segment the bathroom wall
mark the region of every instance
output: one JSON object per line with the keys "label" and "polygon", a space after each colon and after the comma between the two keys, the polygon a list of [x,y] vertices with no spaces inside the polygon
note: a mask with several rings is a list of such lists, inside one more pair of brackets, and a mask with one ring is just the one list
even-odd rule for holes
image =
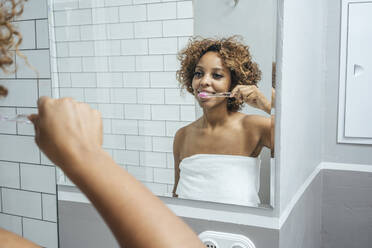
{"label": "bathroom wall", "polygon": [[[280,247],[368,247],[371,243],[370,235],[371,231],[370,208],[371,204],[369,190],[372,186],[371,177],[368,167],[372,160],[368,153],[370,146],[342,144],[337,144],[337,123],[339,47],[340,9],[340,1],[328,1],[323,3],[319,1],[284,1],[283,36],[283,53],[281,93],[281,137],[279,162],[280,166],[280,179],[281,215],[279,219],[280,231]],[[321,169],[334,166],[339,169],[360,170],[356,172]],[[364,167],[357,164],[364,164]]]}
{"label": "bathroom wall", "polygon": [[325,80],[325,54],[324,50],[326,34],[326,7],[322,0],[310,1],[303,0],[299,1],[288,0],[283,2],[283,28],[282,32],[283,40],[281,80],[279,85],[280,121],[280,138],[278,147],[280,148],[277,158],[280,168],[280,213],[279,224],[280,230],[279,243],[280,247],[290,247],[314,248],[321,247],[321,232],[322,180],[321,171],[318,167],[321,162],[322,123],[322,104]]}
{"label": "bathroom wall", "polygon": [[371,208],[372,204],[372,197],[371,193],[372,185],[372,172],[351,171],[347,171],[324,169],[319,172],[301,196],[286,220],[281,227],[279,239],[281,248],[295,248],[299,247],[304,248],[332,248],[334,247],[345,248],[349,247],[358,248],[370,247],[372,242],[370,235],[372,232],[372,212]]}
{"label": "bathroom wall", "polygon": [[[281,225],[279,237],[279,248],[322,248],[322,235],[323,217],[322,213],[323,199],[322,195],[324,182],[322,171],[315,176],[315,177],[307,188],[298,200],[285,222]],[[329,246],[332,247],[340,247],[338,246]]]}
{"label": "bathroom wall", "polygon": [[322,248],[333,248],[331,247],[345,248],[349,247],[358,248],[371,247],[372,241],[371,232],[372,234],[372,172],[367,172],[347,171],[323,170],[323,177],[322,215]]}
{"label": "bathroom wall", "polygon": [[110,230],[97,211],[91,204],[65,201],[58,201],[59,217],[59,222],[58,220],[60,239],[60,248],[84,247],[95,248],[114,248],[112,247],[118,248],[119,245]]}
{"label": "bathroom wall", "polygon": [[[59,201],[59,211],[60,215],[59,226],[59,230],[61,239],[60,248],[77,247],[83,247],[98,248],[102,247],[113,248],[119,247],[114,237],[98,213],[91,204],[63,201]],[[274,229],[264,228],[252,226],[227,223],[214,221],[210,221],[188,218],[182,219],[198,234],[206,230],[211,230],[223,232],[228,232],[245,235],[253,241],[257,248],[278,248],[279,240],[279,231]],[[97,233],[97,235],[90,235],[93,233]]]}
{"label": "bathroom wall", "polygon": [[[50,248],[58,246],[56,208],[56,192],[55,167],[47,164],[51,163],[41,154],[34,141],[34,131],[32,125],[12,122],[0,122],[0,227],[4,228],[23,236],[42,246]],[[8,74],[0,73],[0,84],[6,86],[9,90],[8,98],[0,99],[0,111],[1,115],[15,116],[17,114],[28,114],[37,112],[36,103],[39,96],[51,96],[51,90],[47,8],[47,0],[33,0],[26,3],[23,15],[14,22],[23,36],[23,41],[20,49],[22,54],[26,56],[30,64],[38,70],[38,75],[29,67],[25,63],[23,59],[18,55],[14,58],[18,65],[17,72]]]}
{"label": "bathroom wall", "polygon": [[354,166],[351,164],[359,164],[372,165],[372,158],[371,153],[372,145],[366,145],[342,144],[337,143],[338,102],[339,76],[340,47],[339,44],[340,35],[341,1],[329,0],[326,3],[328,11],[327,12],[327,26],[326,61],[327,69],[326,78],[327,82],[324,88],[325,93],[323,101],[324,110],[322,119],[324,120],[323,127],[324,129],[322,141],[322,161],[342,163],[348,164],[349,168]]}
{"label": "bathroom wall", "polygon": [[[114,160],[147,186],[157,195],[170,196],[173,188],[174,176],[172,148],[174,134],[181,127],[196,119],[194,98],[188,93],[181,95],[175,72],[178,68],[177,52],[184,47],[189,38],[193,33],[193,13],[191,0],[183,1],[137,0],[123,1],[107,0],[103,1],[85,0],[55,0],[53,7],[54,18],[52,23],[55,34],[53,38],[56,49],[56,65],[53,76],[60,97],[69,96],[88,103],[102,113],[104,130],[104,149],[113,156]],[[59,183],[72,184],[67,178],[59,177]]]}
{"label": "bathroom wall", "polygon": [[369,167],[372,166],[371,145],[337,144],[338,102],[340,50],[339,41],[340,37],[341,1],[329,0],[326,3],[328,7],[327,16],[327,33],[326,54],[327,72],[326,77],[327,83],[324,88],[325,93],[323,101],[324,109],[323,116],[324,124],[323,122],[322,156],[322,160],[330,163],[330,165],[336,165],[338,169],[351,170],[347,171],[324,170],[323,175],[324,180],[322,228],[322,248],[337,247],[370,247],[372,242],[370,235],[372,233],[371,210],[371,196],[370,192],[372,187],[371,174]]}
{"label": "bathroom wall", "polygon": [[[203,220],[192,218],[182,218],[197,234],[209,230],[224,232],[228,232],[245,235],[251,239],[257,248],[300,248],[314,248],[351,247],[360,248],[369,247],[371,243],[370,233],[372,232],[371,207],[372,173],[330,170],[319,170],[294,206],[292,210],[281,226],[280,230],[247,225],[243,225],[214,221]],[[61,240],[61,247],[103,247],[118,247],[117,242],[95,209],[90,204],[64,201],[59,201],[59,211],[60,215],[59,228]],[[92,236],[92,232],[100,234]]]}
{"label": "bathroom wall", "polygon": [[325,60],[324,46],[326,21],[325,16],[325,7],[322,0],[311,1],[286,0],[284,4],[283,17],[283,39],[281,93],[281,123],[279,164],[280,168],[280,213],[284,212],[300,187],[311,174],[321,161],[322,125],[322,103],[324,86]]}

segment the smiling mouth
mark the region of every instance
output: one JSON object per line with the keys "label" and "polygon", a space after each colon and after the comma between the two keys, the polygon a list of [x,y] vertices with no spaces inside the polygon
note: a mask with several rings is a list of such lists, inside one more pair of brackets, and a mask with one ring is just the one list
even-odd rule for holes
{"label": "smiling mouth", "polygon": [[197,90],[197,91],[198,94],[203,93],[210,94],[214,94],[217,92],[211,91],[201,90]]}

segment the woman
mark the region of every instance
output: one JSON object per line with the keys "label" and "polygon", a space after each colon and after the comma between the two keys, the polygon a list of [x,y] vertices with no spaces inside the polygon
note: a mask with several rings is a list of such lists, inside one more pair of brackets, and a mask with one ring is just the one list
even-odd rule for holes
{"label": "woman", "polygon": [[[270,114],[271,104],[257,87],[261,74],[256,63],[252,61],[248,48],[235,37],[224,39],[203,39],[197,38],[191,41],[185,49],[180,52],[181,68],[177,73],[178,80],[185,89],[195,96],[203,110],[203,116],[187,126],[177,131],[174,141],[175,181],[173,195],[183,198],[244,205],[260,204],[258,196],[258,183],[260,162],[258,156],[264,146],[273,150],[271,119],[257,115],[248,115],[238,112],[242,105],[246,103],[253,107],[260,109]],[[231,92],[230,97],[212,97],[224,92]]]}

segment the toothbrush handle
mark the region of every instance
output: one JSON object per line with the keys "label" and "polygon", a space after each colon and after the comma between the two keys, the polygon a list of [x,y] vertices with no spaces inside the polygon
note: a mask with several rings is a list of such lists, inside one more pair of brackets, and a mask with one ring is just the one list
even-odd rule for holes
{"label": "toothbrush handle", "polygon": [[215,97],[230,97],[231,96],[231,92],[221,92],[223,93],[219,93],[215,94]]}
{"label": "toothbrush handle", "polygon": [[27,117],[27,115],[23,114],[19,114],[13,117],[4,116],[0,115],[0,121],[19,122],[17,123],[31,123],[31,122]]}

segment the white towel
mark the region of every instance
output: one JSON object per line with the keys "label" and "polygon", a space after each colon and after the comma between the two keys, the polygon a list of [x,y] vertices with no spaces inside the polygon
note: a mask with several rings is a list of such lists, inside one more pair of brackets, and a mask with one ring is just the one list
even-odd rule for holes
{"label": "white towel", "polygon": [[179,198],[198,200],[231,204],[255,206],[261,203],[258,196],[259,187],[260,159],[246,156],[210,154],[197,154],[183,159],[180,164],[180,177],[176,192]]}

